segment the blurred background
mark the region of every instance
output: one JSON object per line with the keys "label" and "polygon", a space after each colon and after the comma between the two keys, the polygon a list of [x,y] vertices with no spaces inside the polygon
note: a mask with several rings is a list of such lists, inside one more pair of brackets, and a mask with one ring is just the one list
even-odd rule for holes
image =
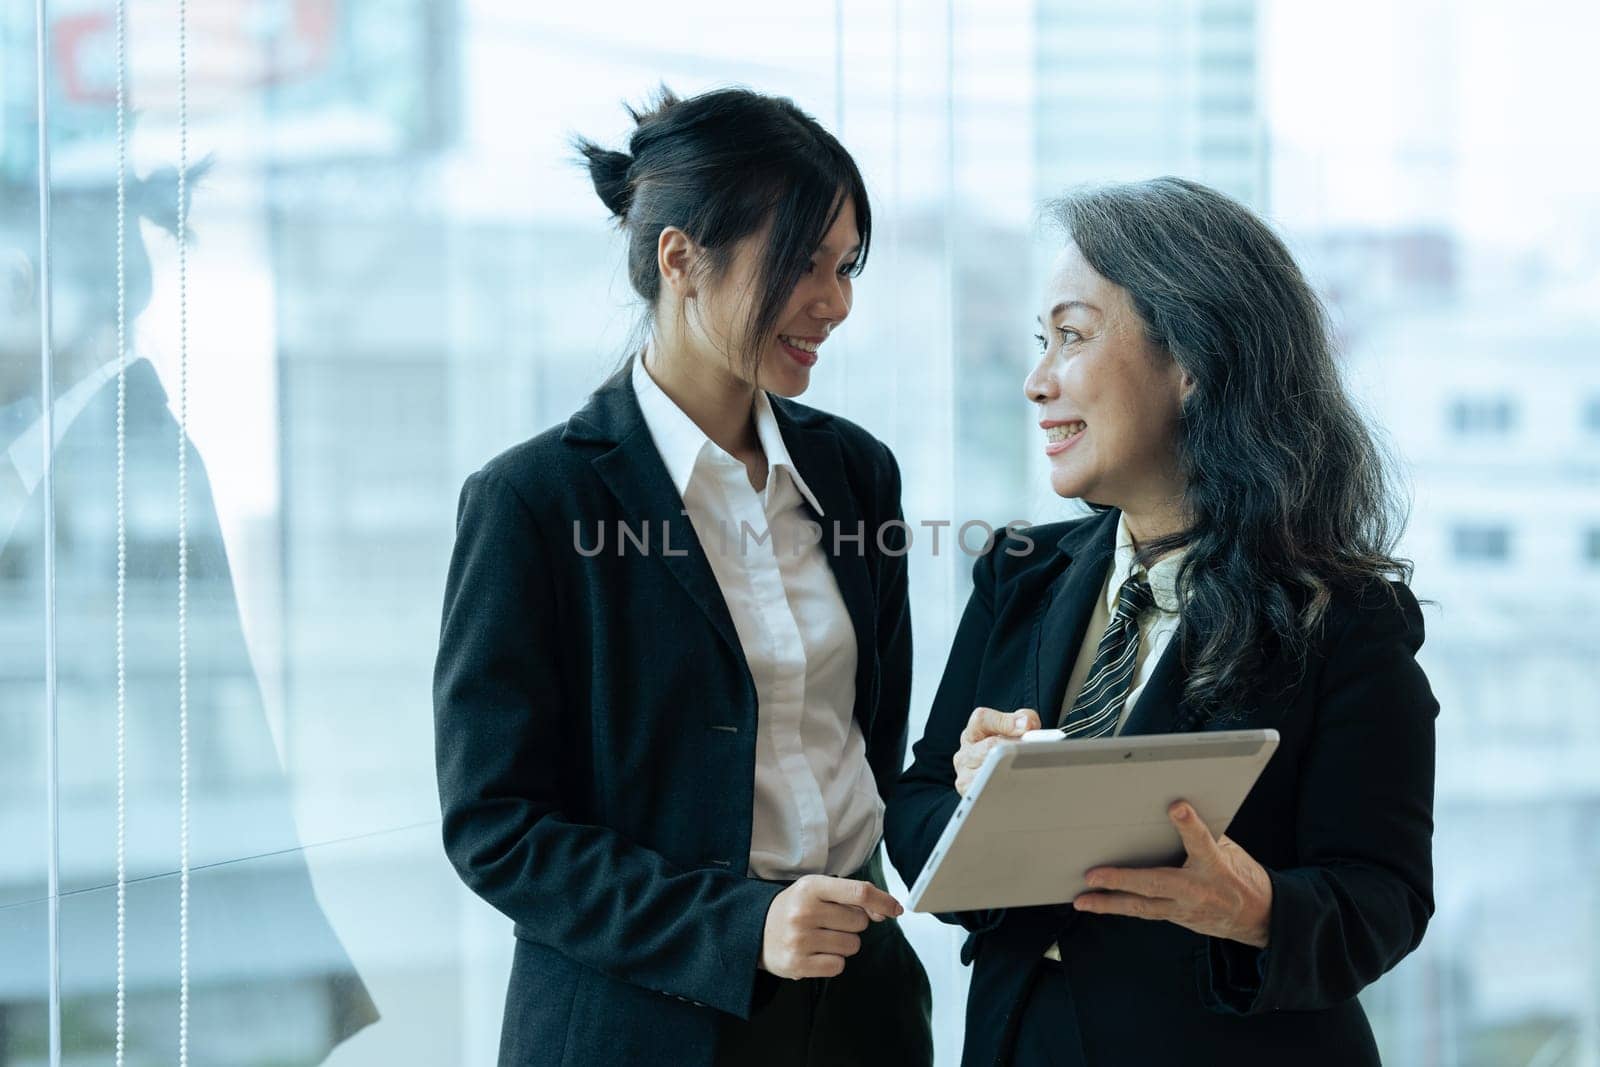
{"label": "blurred background", "polygon": [[[790,96],[836,132],[861,163],[872,195],[877,238],[855,301],[805,399],[864,423],[899,455],[908,520],[1052,521],[1074,506],[1051,497],[1020,384],[1032,358],[1036,292],[1056,242],[1036,232],[1037,203],[1076,183],[1180,174],[1215,185],[1262,212],[1285,236],[1331,308],[1351,385],[1392,446],[1415,503],[1405,541],[1430,631],[1421,657],[1440,699],[1436,917],[1420,950],[1362,995],[1389,1063],[1428,1067],[1600,1065],[1600,524],[1600,130],[1591,119],[1600,10],[1589,4],[1252,0],[853,0],[766,9],[728,0],[575,7],[492,0],[209,0],[188,9],[187,143],[190,203],[186,293],[177,280],[178,6],[126,0],[128,206],[122,235],[129,366],[124,397],[124,685],[117,680],[117,17],[107,0],[48,2],[45,100],[35,93],[35,0],[0,0],[0,880],[0,1065],[48,1063],[48,852],[59,851],[63,1063],[113,1063],[117,1000],[117,722],[125,722],[127,1063],[172,1063],[179,1037],[178,548],[179,413],[188,411],[189,1047],[197,1062],[222,1065],[492,1064],[512,944],[510,923],[464,890],[441,854],[429,684],[459,483],[488,457],[566,417],[619,360],[635,313],[618,237],[565,143],[574,131],[620,145],[631,125],[622,108],[665,82],[681,95],[732,83]],[[40,111],[49,114],[60,750],[46,759],[38,169]],[[945,538],[938,552],[920,535],[911,562],[917,657],[912,730],[918,734],[969,586],[970,560]],[[953,931],[914,915],[907,928],[933,979],[939,1062],[958,1062],[966,978]],[[44,799],[53,773],[61,801],[54,829]]]}

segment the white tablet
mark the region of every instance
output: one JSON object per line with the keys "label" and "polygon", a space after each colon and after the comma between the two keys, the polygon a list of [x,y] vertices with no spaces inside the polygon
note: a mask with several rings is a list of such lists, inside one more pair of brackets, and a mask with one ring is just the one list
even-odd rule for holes
{"label": "white tablet", "polygon": [[1174,801],[1187,799],[1214,834],[1223,833],[1278,745],[1279,734],[1269,729],[1063,740],[1058,730],[1033,731],[1016,743],[998,745],[991,751],[949,821],[910,893],[909,908],[921,912],[949,912],[1068,902],[1088,889],[1083,875],[1096,866],[1150,867],[1182,864],[1185,849],[1166,812]]}

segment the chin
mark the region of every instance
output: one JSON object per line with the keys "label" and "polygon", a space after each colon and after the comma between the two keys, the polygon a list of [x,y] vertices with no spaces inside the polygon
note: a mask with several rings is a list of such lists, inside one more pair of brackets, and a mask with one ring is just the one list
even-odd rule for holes
{"label": "chin", "polygon": [[796,398],[806,391],[810,383],[810,372],[806,370],[786,370],[782,373],[761,375],[760,387],[771,393],[787,399]]}
{"label": "chin", "polygon": [[1087,499],[1091,487],[1086,480],[1069,471],[1056,469],[1051,471],[1050,478],[1051,487],[1058,496],[1068,499]]}
{"label": "chin", "polygon": [[1068,499],[1073,499],[1083,495],[1083,480],[1072,474],[1072,470],[1065,470],[1051,463],[1050,472],[1050,489],[1056,491],[1056,496],[1063,496]]}

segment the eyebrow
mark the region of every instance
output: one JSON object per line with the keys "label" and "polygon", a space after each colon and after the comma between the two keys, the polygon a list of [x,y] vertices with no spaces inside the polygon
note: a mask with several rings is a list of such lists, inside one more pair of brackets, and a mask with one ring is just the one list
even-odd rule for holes
{"label": "eyebrow", "polygon": [[[1052,307],[1049,313],[1049,318],[1053,319],[1062,312],[1073,309],[1082,309],[1100,314],[1100,309],[1094,305],[1083,301],[1073,300],[1058,303]],[[1044,319],[1035,317],[1040,325],[1044,326]]]}
{"label": "eyebrow", "polygon": [[[862,247],[860,241],[841,254],[844,256],[858,255]],[[818,246],[818,251],[827,253],[832,251],[832,247],[824,243]]]}

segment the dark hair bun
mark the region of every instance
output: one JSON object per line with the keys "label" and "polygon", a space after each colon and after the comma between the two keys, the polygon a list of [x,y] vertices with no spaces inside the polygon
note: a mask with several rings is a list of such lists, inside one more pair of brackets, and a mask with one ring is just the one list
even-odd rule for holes
{"label": "dark hair bun", "polygon": [[628,175],[633,163],[633,158],[624,153],[606,149],[591,141],[579,140],[577,146],[580,153],[586,158],[590,176],[597,194],[606,207],[619,219],[626,218],[634,192]]}
{"label": "dark hair bun", "polygon": [[661,121],[667,117],[669,112],[682,103],[681,98],[663,83],[643,107],[636,108],[631,105],[624,105],[638,128],[646,127]]}
{"label": "dark hair bun", "polygon": [[643,107],[625,106],[637,127],[629,142],[633,155],[607,149],[587,138],[575,137],[573,143],[581,156],[586,160],[591,179],[601,200],[616,218],[625,220],[633,200],[634,187],[629,175],[637,159],[666,128],[665,119],[682,101],[663,83]]}

